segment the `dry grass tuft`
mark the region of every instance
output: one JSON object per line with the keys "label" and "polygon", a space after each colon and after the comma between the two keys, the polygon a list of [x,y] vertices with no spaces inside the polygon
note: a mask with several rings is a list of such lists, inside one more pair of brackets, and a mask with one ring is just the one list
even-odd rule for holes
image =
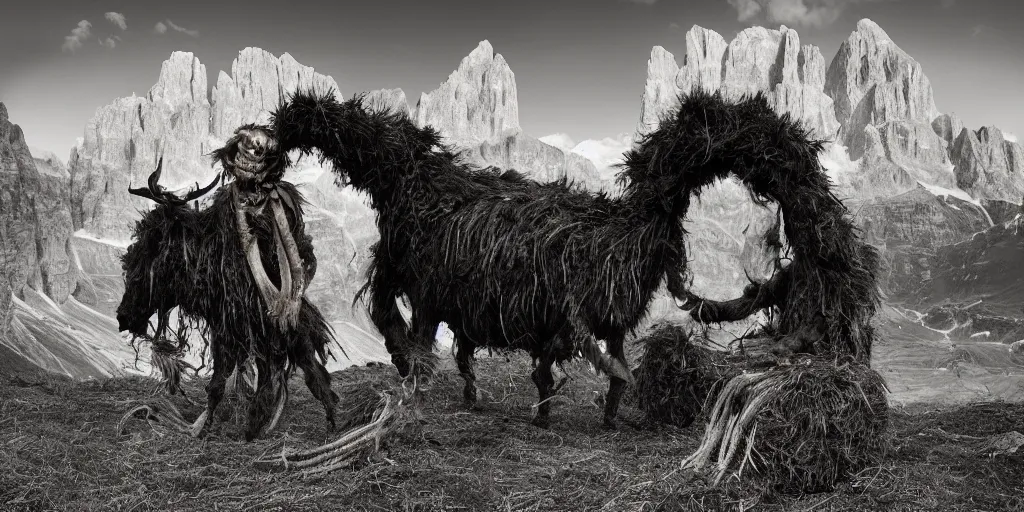
{"label": "dry grass tuft", "polygon": [[[618,431],[606,431],[595,416],[594,392],[603,393],[608,385],[582,362],[566,364],[569,380],[560,392],[550,431],[529,425],[537,390],[529,378],[530,358],[514,353],[510,358],[479,356],[478,383],[484,391],[478,412],[465,409],[461,400],[462,381],[454,371],[439,373],[423,404],[423,419],[417,428],[397,433],[382,442],[380,450],[348,468],[305,477],[300,471],[268,472],[252,463],[287,446],[308,450],[338,438],[324,427],[322,408],[297,377],[290,383],[294,392],[277,429],[265,439],[243,443],[244,415],[231,406],[219,409],[208,437],[197,440],[176,434],[160,436],[142,420],[127,422],[124,436],[117,433],[118,420],[152,390],[157,380],[133,377],[81,383],[41,374],[0,376],[0,510],[135,510],[207,511],[212,510],[374,510],[539,510],[624,511],[845,510],[1024,510],[1024,454],[990,456],[976,451],[975,442],[955,435],[978,437],[1024,429],[1024,405],[1000,403],[943,410],[893,410],[889,430],[893,446],[884,459],[828,492],[812,495],[768,495],[754,481],[729,479],[714,487],[679,470],[679,462],[698,448],[704,425],[648,431],[625,420]],[[332,387],[342,398],[341,409],[352,408],[402,384],[393,366],[353,367],[333,374]],[[201,412],[203,400],[193,406],[177,395],[168,398],[189,420]],[[181,387],[194,398],[203,397],[205,381],[184,379]],[[229,395],[225,403],[244,408],[245,400]],[[640,417],[640,412],[626,406],[625,417]]]}
{"label": "dry grass tuft", "polygon": [[813,493],[832,490],[865,467],[876,464],[884,452],[882,438],[888,426],[889,413],[884,382],[877,372],[847,357],[840,361],[818,357],[805,357],[790,365],[777,367],[763,372],[744,373],[731,379],[719,395],[701,445],[683,464],[684,469],[711,470],[716,485],[728,474],[739,476],[748,468],[765,487],[775,491],[793,493]]}
{"label": "dry grass tuft", "polygon": [[652,327],[649,333],[637,339],[634,343],[643,346],[643,354],[634,373],[636,386],[631,389],[634,399],[649,421],[683,427],[687,427],[699,416],[709,400],[714,401],[713,392],[727,379],[740,372],[727,362],[723,353],[697,345],[689,332],[684,327],[663,322]]}

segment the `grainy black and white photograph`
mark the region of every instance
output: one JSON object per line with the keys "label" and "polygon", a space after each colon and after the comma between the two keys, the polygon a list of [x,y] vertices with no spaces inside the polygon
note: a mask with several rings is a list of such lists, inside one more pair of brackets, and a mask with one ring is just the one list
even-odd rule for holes
{"label": "grainy black and white photograph", "polygon": [[0,14],[0,511],[1024,511],[1024,147],[1024,7],[1001,0],[450,0],[157,2],[44,0],[3,4]]}

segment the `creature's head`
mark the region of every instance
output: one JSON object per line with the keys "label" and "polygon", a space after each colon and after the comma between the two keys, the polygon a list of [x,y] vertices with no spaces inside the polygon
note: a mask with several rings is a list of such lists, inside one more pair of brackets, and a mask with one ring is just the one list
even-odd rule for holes
{"label": "creature's head", "polygon": [[252,124],[247,124],[237,129],[234,134],[223,147],[215,150],[212,154],[215,163],[219,162],[225,171],[240,182],[256,185],[280,181],[289,165],[287,154],[279,150],[279,145],[269,127]]}
{"label": "creature's head", "polygon": [[178,301],[174,286],[178,276],[185,271],[183,258],[187,257],[182,249],[182,220],[185,216],[196,214],[188,209],[188,203],[212,190],[220,182],[220,175],[209,185],[195,190],[181,197],[162,189],[158,183],[162,168],[162,157],[156,171],[150,176],[147,187],[128,189],[131,194],[155,201],[159,205],[144,215],[135,228],[135,242],[129,246],[122,260],[125,282],[125,290],[116,315],[120,331],[128,331],[136,335],[146,335],[150,317],[157,312],[165,313],[175,306]]}

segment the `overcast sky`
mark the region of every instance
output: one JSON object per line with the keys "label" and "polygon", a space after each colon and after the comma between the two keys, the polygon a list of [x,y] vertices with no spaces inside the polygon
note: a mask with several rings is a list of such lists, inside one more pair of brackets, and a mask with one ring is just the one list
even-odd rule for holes
{"label": "overcast sky", "polygon": [[517,79],[521,125],[534,137],[563,131],[577,141],[631,132],[636,125],[651,46],[662,45],[680,58],[685,51],[685,31],[695,24],[716,30],[729,40],[745,27],[786,25],[798,29],[802,43],[820,46],[827,64],[861,18],[870,18],[882,26],[900,47],[919,61],[932,82],[939,111],[958,113],[972,129],[991,124],[1024,137],[1024,37],[1019,28],[1023,20],[1016,2],[997,0],[514,0],[377,0],[366,2],[336,2],[331,8],[300,0],[273,2],[263,0],[219,1],[213,7],[199,1],[146,1],[42,0],[6,3],[0,10],[0,98],[8,107],[12,121],[23,126],[30,145],[54,151],[64,160],[95,110],[120,96],[145,95],[158,77],[161,63],[173,50],[192,51],[206,66],[210,85],[246,46],[258,46],[278,56],[287,51],[298,61],[336,79],[345,96],[372,89],[402,87],[413,105],[421,92],[434,90],[481,40],[487,39],[506,58]]}

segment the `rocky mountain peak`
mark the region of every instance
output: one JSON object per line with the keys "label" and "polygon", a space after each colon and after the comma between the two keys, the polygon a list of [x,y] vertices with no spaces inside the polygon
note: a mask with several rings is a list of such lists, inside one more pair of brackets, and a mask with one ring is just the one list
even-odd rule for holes
{"label": "rocky mountain peak", "polygon": [[61,178],[67,180],[70,176],[67,167],[57,155],[50,151],[29,147],[29,149],[34,159],[37,169],[41,175],[48,175]]}
{"label": "rocky mountain peak", "polygon": [[1024,193],[1024,150],[1020,144],[1005,140],[1002,131],[993,126],[986,126],[976,131],[964,127],[950,145],[951,160],[954,166],[956,181],[959,187],[977,197],[1008,202],[1018,202]]}
{"label": "rocky mountain peak", "polygon": [[70,264],[68,240],[71,232],[71,220],[67,200],[67,174],[40,173],[20,127],[10,121],[8,112],[4,104],[0,102],[0,335],[8,329],[11,309],[11,296],[24,298],[26,288],[31,288],[62,303],[75,288],[75,274]]}
{"label": "rocky mountain peak", "polygon": [[677,98],[681,87],[676,84],[677,77],[680,73],[679,67],[676,62],[674,55],[661,46],[654,46],[648,61],[647,77],[640,109],[640,119],[637,126],[634,140],[638,141],[641,136],[655,129],[660,121],[660,116],[670,108]]}
{"label": "rocky mountain peak", "polygon": [[331,77],[318,73],[311,67],[300,64],[290,54],[285,53],[279,58],[267,51],[254,47],[247,47],[241,51],[232,64],[231,75],[221,71],[212,93],[213,115],[211,135],[222,140],[228,138],[239,125],[252,122],[263,123],[268,122],[270,113],[290,93],[301,87],[306,88],[311,87],[319,91],[333,89],[337,97],[341,99],[341,92],[336,81]]}
{"label": "rocky mountain peak", "polygon": [[835,101],[836,117],[844,128],[843,132],[847,145],[851,145],[851,139],[869,123],[878,125],[884,122],[896,120],[931,123],[938,114],[934,101],[932,88],[919,63],[898,47],[880,27],[871,20],[865,19],[857,23],[857,28],[841,45],[826,74],[825,90]]}
{"label": "rocky mountain peak", "polygon": [[818,48],[810,45],[801,46],[797,32],[784,26],[777,30],[753,26],[742,31],[730,43],[714,31],[695,25],[686,34],[687,49],[681,66],[677,66],[673,55],[660,47],[655,47],[648,62],[648,75],[641,106],[641,118],[637,127],[638,136],[656,127],[659,116],[673,105],[678,95],[699,88],[711,91],[720,90],[729,97],[736,97],[762,91],[779,111],[788,112],[804,121],[822,138],[832,137],[838,128],[831,100],[824,92],[824,60]]}
{"label": "rocky mountain peak", "polygon": [[207,75],[205,66],[190,52],[175,51],[168,59],[163,62],[157,83],[149,90],[148,98],[150,102],[163,102],[173,107],[186,104],[209,105],[207,94]]}
{"label": "rocky mountain peak", "polygon": [[412,117],[412,112],[409,106],[405,92],[400,88],[395,88],[391,89],[379,89],[367,93],[364,99],[366,105],[376,108],[385,108],[394,112],[403,112]]}
{"label": "rocky mountain peak", "polygon": [[872,20],[867,18],[862,18],[856,25],[856,32],[866,35],[870,35],[874,39],[878,41],[884,41],[886,40],[891,41],[888,35],[881,26],[880,26]]}
{"label": "rocky mountain peak", "polygon": [[429,93],[423,93],[416,107],[416,121],[421,126],[430,125],[439,129],[451,142],[466,146],[474,146],[510,134],[521,132],[515,76],[501,54],[495,54],[490,43],[484,40],[467,56],[462,59],[458,67],[439,88]]}

